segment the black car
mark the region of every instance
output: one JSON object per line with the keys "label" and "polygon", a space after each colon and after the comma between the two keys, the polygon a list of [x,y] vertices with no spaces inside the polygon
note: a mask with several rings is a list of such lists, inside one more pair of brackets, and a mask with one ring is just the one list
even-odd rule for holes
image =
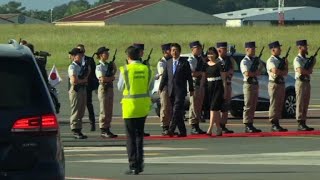
{"label": "black car", "polygon": [[29,180],[63,180],[65,175],[65,165],[63,148],[60,136],[59,126],[52,98],[51,97],[48,88],[32,53],[26,46],[20,45],[12,39],[8,44],[0,44],[0,75],[2,84],[0,90],[0,179],[10,179],[14,180],[18,179]]}

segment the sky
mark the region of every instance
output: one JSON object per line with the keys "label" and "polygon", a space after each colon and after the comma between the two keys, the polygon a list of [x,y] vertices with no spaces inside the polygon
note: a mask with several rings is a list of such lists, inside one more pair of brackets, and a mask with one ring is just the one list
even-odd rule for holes
{"label": "sky", "polygon": [[[34,9],[43,10],[47,10],[51,9],[56,6],[70,2],[72,0],[0,0],[0,5],[6,4],[11,1],[21,2],[23,4],[21,5],[25,7],[29,10],[31,9],[36,10]],[[90,3],[93,4],[93,3],[99,1],[97,0],[86,0]]]}

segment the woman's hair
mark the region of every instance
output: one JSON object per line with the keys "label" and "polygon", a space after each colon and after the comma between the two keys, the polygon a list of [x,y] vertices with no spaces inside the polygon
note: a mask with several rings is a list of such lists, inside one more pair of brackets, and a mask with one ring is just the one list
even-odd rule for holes
{"label": "woman's hair", "polygon": [[217,49],[215,47],[212,47],[208,48],[206,55],[207,54],[208,56],[209,51],[212,51],[216,56],[217,58],[219,56],[218,53]]}

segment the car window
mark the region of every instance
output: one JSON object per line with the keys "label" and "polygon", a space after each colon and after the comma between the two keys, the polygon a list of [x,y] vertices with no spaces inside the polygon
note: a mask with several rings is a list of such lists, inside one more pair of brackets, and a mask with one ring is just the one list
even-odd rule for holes
{"label": "car window", "polygon": [[259,68],[260,71],[262,75],[267,75],[266,63],[261,61]]}
{"label": "car window", "polygon": [[23,108],[40,108],[49,107],[48,98],[45,91],[44,84],[40,77],[39,73],[36,68],[32,61],[27,61],[15,58],[0,57],[0,75],[1,79],[0,98],[0,109]]}
{"label": "car window", "polygon": [[233,65],[235,73],[236,72],[240,72],[240,63],[244,56],[242,56],[234,55],[233,57],[235,61],[233,61]]}

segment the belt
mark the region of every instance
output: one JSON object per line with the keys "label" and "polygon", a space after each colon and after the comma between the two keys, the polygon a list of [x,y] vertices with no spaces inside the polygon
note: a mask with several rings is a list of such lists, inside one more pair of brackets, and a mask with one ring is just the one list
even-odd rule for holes
{"label": "belt", "polygon": [[212,81],[216,81],[221,80],[223,79],[219,76],[220,77],[211,77],[207,78],[207,81],[211,82]]}

